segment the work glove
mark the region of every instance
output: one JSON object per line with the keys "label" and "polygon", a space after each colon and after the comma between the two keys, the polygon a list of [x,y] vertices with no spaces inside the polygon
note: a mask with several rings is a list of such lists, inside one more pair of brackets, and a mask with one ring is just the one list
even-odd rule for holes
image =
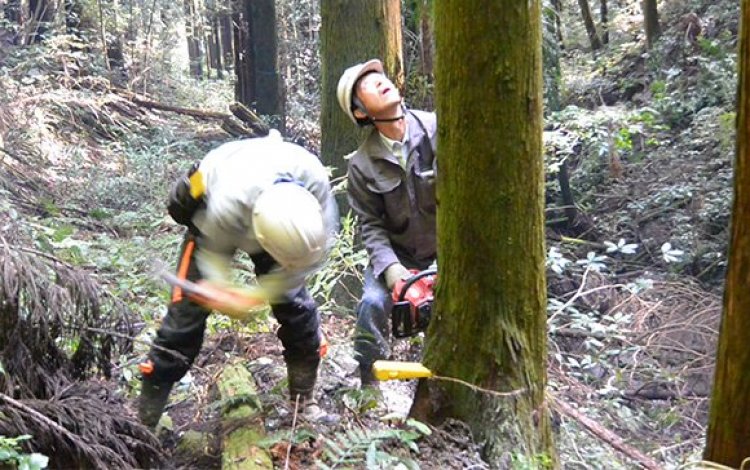
{"label": "work glove", "polygon": [[412,273],[405,267],[400,263],[393,263],[387,267],[384,273],[384,277],[386,282],[386,285],[389,290],[392,290],[397,281],[411,277]]}
{"label": "work glove", "polygon": [[265,305],[267,300],[261,288],[245,288],[233,286],[229,286],[205,280],[201,280],[195,283],[199,288],[201,292],[192,292],[187,295],[193,301],[205,307],[222,313],[236,320],[245,321],[249,320],[256,309]]}

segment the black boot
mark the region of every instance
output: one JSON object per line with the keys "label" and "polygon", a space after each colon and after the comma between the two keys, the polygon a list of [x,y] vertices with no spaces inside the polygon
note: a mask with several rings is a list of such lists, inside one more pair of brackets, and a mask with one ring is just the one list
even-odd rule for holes
{"label": "black boot", "polygon": [[372,364],[360,363],[359,368],[360,375],[361,381],[361,389],[369,388],[378,389],[379,387],[379,383],[376,379],[372,370]]}
{"label": "black boot", "polygon": [[335,415],[327,413],[320,408],[314,398],[314,389],[317,378],[317,372],[320,359],[315,357],[315,360],[300,362],[287,362],[287,371],[290,397],[291,407],[296,407],[300,416],[310,422],[322,424],[333,424],[339,420]]}
{"label": "black boot", "polygon": [[173,382],[155,382],[148,380],[143,380],[141,392],[138,405],[138,412],[139,418],[142,423],[153,431],[157,425],[168,400],[169,394],[173,386]]}

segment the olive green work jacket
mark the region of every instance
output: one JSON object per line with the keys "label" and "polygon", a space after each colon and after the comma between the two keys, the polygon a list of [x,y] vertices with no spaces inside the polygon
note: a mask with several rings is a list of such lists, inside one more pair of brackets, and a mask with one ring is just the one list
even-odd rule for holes
{"label": "olive green work jacket", "polygon": [[435,113],[413,110],[408,110],[406,115],[407,123],[407,154],[405,168],[400,165],[397,157],[384,143],[377,129],[372,132],[357,150],[348,156],[348,198],[350,206],[359,219],[362,238],[376,276],[380,276],[389,265],[399,262],[409,268],[424,269],[436,259],[436,208],[435,185],[437,173],[436,144],[437,119]]}

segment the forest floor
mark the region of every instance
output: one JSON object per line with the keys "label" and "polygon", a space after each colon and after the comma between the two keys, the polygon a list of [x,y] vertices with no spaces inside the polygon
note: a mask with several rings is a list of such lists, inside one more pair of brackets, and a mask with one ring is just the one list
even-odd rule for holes
{"label": "forest floor", "polygon": [[[549,389],[554,398],[569,404],[666,468],[677,468],[699,459],[703,445],[726,254],[732,187],[733,129],[738,5],[725,1],[664,2],[662,40],[646,53],[637,17],[623,8],[614,12],[610,49],[595,56],[582,49],[583,33],[571,28],[562,57],[563,107],[546,122],[550,324]],[[151,275],[154,259],[171,263],[176,257],[182,229],[165,217],[162,205],[167,186],[184,168],[227,137],[215,123],[141,107],[108,90],[109,83],[83,71],[91,65],[62,47],[40,51],[16,51],[0,56],[0,132],[3,240],[77,267],[131,306],[135,336],[130,349],[113,359],[113,375],[106,384],[122,399],[123,412],[135,420],[134,403],[139,387],[136,365],[145,353],[167,302],[167,287]],[[221,468],[215,381],[222,366],[241,358],[253,374],[265,412],[266,445],[278,468],[312,468],[319,462],[333,463],[325,450],[351,438],[351,429],[359,429],[391,463],[386,469],[415,462],[421,469],[488,468],[464,423],[452,421],[424,436],[419,425],[406,421],[415,382],[383,382],[381,400],[360,390],[351,344],[357,290],[340,287],[332,294],[316,287],[330,349],[319,374],[318,395],[323,408],[341,417],[334,426],[290,425],[294,414],[285,399],[285,371],[273,320],[243,326],[216,315],[209,320],[207,339],[194,367],[173,391],[160,437],[165,468]],[[632,457],[616,452],[606,440],[592,438],[577,419],[554,414],[558,450],[563,468],[637,468]],[[184,82],[165,84],[158,99],[175,104],[201,103],[203,108],[224,111],[232,93],[226,83]],[[565,220],[557,171],[565,162],[577,210],[575,220]],[[357,271],[338,259],[317,282],[324,283],[343,273],[347,285],[357,284]],[[187,430],[209,435],[208,444],[198,455],[179,446]],[[394,342],[396,359],[418,360],[421,345],[419,339]],[[411,449],[409,438],[378,439],[374,434],[383,429],[414,431],[418,453]],[[308,143],[320,141],[313,124],[291,121],[290,134],[303,135]],[[702,37],[690,39],[685,17],[694,12],[702,22]],[[339,251],[342,257],[355,252],[344,238]],[[512,454],[517,469],[527,464]],[[367,448],[357,450],[363,462]]]}

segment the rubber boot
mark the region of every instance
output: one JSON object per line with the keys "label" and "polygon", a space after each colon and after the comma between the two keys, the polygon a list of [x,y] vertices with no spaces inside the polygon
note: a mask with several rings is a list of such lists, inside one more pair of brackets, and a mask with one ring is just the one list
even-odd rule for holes
{"label": "rubber boot", "polygon": [[145,379],[142,383],[142,387],[138,405],[138,413],[140,421],[151,430],[154,431],[160,419],[167,402],[173,383],[169,382],[155,382]]}
{"label": "rubber boot", "polygon": [[298,414],[308,422],[328,425],[333,424],[338,421],[338,417],[332,414],[328,414],[320,408],[314,397],[314,389],[317,378],[317,373],[320,360],[316,357],[315,360],[300,362],[287,362],[287,370],[290,398],[292,410],[297,405]]}
{"label": "rubber boot", "polygon": [[360,389],[364,389],[366,388],[379,389],[379,381],[376,380],[372,370],[372,364],[360,363],[359,368],[361,383]]}

